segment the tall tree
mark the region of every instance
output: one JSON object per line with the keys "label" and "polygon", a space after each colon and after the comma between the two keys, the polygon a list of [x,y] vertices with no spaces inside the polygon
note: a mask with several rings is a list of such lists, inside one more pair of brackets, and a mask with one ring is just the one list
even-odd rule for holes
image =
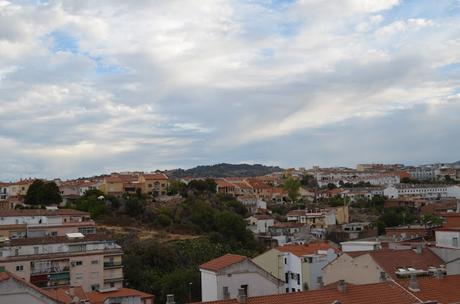
{"label": "tall tree", "polygon": [[288,178],[284,181],[283,186],[284,190],[287,191],[288,195],[292,202],[296,202],[298,198],[299,194],[300,185],[301,185],[299,181],[291,177],[289,178]]}
{"label": "tall tree", "polygon": [[25,203],[33,205],[51,205],[58,204],[62,202],[62,198],[58,187],[54,181],[48,182],[41,180],[37,179],[30,185],[25,197]]}

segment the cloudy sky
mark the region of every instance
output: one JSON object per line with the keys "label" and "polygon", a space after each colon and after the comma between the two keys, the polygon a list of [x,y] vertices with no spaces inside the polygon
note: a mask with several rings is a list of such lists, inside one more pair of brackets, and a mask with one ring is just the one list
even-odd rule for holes
{"label": "cloudy sky", "polygon": [[222,162],[275,164],[283,166],[352,165],[361,162],[402,162],[412,164],[460,160],[460,0],[386,0],[136,0],[20,1],[0,0],[0,180],[9,180],[28,176],[49,177],[75,177],[122,170],[150,170],[192,166]]}

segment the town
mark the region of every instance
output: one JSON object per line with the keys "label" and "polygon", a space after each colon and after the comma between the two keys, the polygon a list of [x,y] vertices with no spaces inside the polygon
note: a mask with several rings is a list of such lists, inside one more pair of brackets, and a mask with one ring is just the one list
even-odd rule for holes
{"label": "town", "polygon": [[0,303],[130,303],[149,304],[212,303],[216,304],[239,303],[287,303],[294,304],[369,303],[380,297],[386,303],[456,303],[460,301],[460,162],[414,166],[395,164],[358,164],[355,168],[337,167],[287,168],[222,164],[186,170],[120,172],[71,180],[30,178],[0,183]]}

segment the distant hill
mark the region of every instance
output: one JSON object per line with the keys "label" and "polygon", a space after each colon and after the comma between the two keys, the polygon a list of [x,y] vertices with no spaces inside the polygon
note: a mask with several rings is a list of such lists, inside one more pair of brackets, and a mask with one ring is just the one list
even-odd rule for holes
{"label": "distant hill", "polygon": [[460,165],[460,159],[459,161],[452,163],[452,165]]}
{"label": "distant hill", "polygon": [[249,165],[251,164],[232,164],[222,163],[218,164],[209,166],[197,166],[197,167],[185,170],[183,169],[178,169],[167,171],[166,174],[170,177],[174,178],[193,177],[209,177],[213,178],[228,177],[244,177],[259,176],[269,174],[275,172],[283,171],[283,169],[277,166],[266,166],[259,164]]}

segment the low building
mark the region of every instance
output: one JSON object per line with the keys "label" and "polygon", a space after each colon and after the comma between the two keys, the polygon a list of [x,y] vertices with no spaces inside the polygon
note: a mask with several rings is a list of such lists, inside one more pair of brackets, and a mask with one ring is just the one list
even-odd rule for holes
{"label": "low building", "polygon": [[252,216],[247,219],[248,224],[251,231],[256,234],[266,234],[269,230],[270,227],[274,226],[275,220],[272,216],[268,215],[261,215],[255,214],[257,215]]}
{"label": "low building", "polygon": [[238,297],[238,290],[243,289],[245,295],[250,297],[257,296],[275,294],[282,292],[282,282],[256,264],[247,257],[239,255],[226,254],[225,255],[200,265],[202,293],[202,301],[214,301]]}
{"label": "low building", "polygon": [[436,199],[448,197],[450,196],[449,189],[451,186],[446,185],[432,184],[395,184],[390,186],[389,186],[384,189],[384,195],[388,198],[412,198],[416,197],[419,198]]}
{"label": "low building", "polygon": [[395,250],[389,249],[385,249],[374,251],[346,252],[341,255],[335,260],[323,268],[324,274],[324,283],[329,284],[334,283],[340,280],[345,280],[350,283],[355,284],[368,284],[380,282],[388,277],[395,278],[406,278],[412,275],[422,276],[431,275],[439,270],[445,272],[443,266],[444,262],[436,255],[432,251],[418,247],[417,249]]}
{"label": "low building", "polygon": [[452,228],[442,228],[436,229],[435,233],[436,237],[436,247],[444,248],[459,249],[460,249],[460,243],[459,245],[460,235],[460,229],[459,227],[455,228],[451,227]]}
{"label": "low building", "polygon": [[120,246],[106,236],[93,234],[86,235],[75,233],[65,236],[25,238],[11,240],[3,239],[0,245],[0,266],[29,282],[39,287],[45,288],[69,285],[76,286],[82,286],[85,291],[97,290],[103,288],[122,287],[123,279],[122,251]]}
{"label": "low building", "polygon": [[285,292],[295,292],[320,288],[322,277],[322,268],[337,257],[336,250],[326,243],[320,242],[318,243],[312,243],[305,245],[286,245],[277,247],[266,252],[254,258],[253,261],[271,274],[284,282],[284,288]]}
{"label": "low building", "polygon": [[92,234],[96,233],[96,224],[90,217],[90,213],[71,209],[55,209],[27,209],[5,210],[0,210],[0,235],[10,239],[26,237],[64,236],[69,233],[74,233],[79,232],[85,234]]}
{"label": "low building", "polygon": [[342,242],[340,243],[342,252],[351,252],[370,251],[374,251],[378,250],[382,248],[381,243],[378,241],[348,241],[346,242]]}
{"label": "low building", "polygon": [[430,240],[434,238],[434,229],[437,227],[422,225],[409,225],[407,226],[389,227],[385,228],[386,236],[391,238],[396,241],[402,241],[411,239],[422,238],[426,240]]}

